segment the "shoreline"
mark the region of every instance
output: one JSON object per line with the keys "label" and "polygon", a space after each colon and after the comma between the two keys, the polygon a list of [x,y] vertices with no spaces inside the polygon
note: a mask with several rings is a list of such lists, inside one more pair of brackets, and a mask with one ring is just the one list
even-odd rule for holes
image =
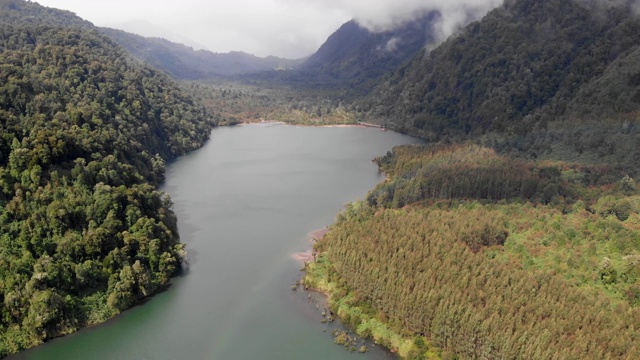
{"label": "shoreline", "polygon": [[313,124],[291,123],[286,122],[282,121],[272,120],[259,120],[261,121],[249,122],[243,122],[231,125],[225,125],[228,126],[245,126],[263,124],[272,124],[272,126],[280,125],[285,126],[313,127],[320,128],[376,128],[386,132],[387,129],[381,126],[372,124],[365,123],[345,124],[335,124],[317,125]]}
{"label": "shoreline", "polygon": [[308,233],[306,238],[309,242],[311,246],[308,250],[301,252],[295,252],[290,256],[295,260],[301,265],[305,266],[309,263],[314,262],[316,258],[316,254],[313,248],[313,244],[319,240],[329,231],[329,227],[324,228],[315,230]]}
{"label": "shoreline", "polygon": [[336,315],[339,320],[350,328],[358,336],[384,348],[389,352],[402,359],[408,359],[410,354],[418,352],[430,359],[441,359],[440,349],[432,345],[427,337],[422,337],[423,347],[416,347],[416,337],[406,337],[394,331],[389,324],[379,319],[367,311],[367,306],[363,307],[355,294],[340,285],[330,273],[336,273],[331,263],[327,258],[325,254],[318,254],[317,259],[305,266],[303,281],[305,291],[311,291],[325,295],[330,312]]}

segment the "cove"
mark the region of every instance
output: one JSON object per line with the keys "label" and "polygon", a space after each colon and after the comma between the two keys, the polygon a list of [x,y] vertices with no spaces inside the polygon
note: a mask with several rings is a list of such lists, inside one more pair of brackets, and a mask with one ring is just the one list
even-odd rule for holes
{"label": "cove", "polygon": [[330,332],[341,324],[323,324],[315,297],[308,292],[291,290],[291,286],[301,277],[300,265],[292,255],[310,248],[308,233],[331,224],[345,203],[363,198],[384,176],[371,161],[374,157],[383,155],[397,145],[422,142],[412,137],[371,128],[321,128],[284,126],[273,123],[213,129],[209,142],[202,148],[168,165],[166,182],[162,190],[171,195],[177,216],[181,240],[187,247],[191,267],[184,275],[174,278],[170,288],[108,322],[50,342],[12,357],[10,359],[196,359],[394,359],[393,355],[371,344],[366,354],[351,353],[334,344]]}

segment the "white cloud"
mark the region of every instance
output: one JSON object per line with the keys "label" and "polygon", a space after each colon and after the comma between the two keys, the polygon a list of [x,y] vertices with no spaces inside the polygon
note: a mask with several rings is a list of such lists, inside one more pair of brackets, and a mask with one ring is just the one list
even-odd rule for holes
{"label": "white cloud", "polygon": [[501,0],[284,0],[79,0],[38,0],[42,5],[70,10],[99,26],[110,26],[150,36],[159,36],[191,45],[196,44],[213,51],[224,52],[235,50],[248,52],[261,56],[273,55],[294,58],[310,55],[343,23],[353,18],[370,29],[383,30],[413,18],[423,10],[439,9],[444,15],[438,29],[444,37],[450,34],[463,22],[469,12],[483,14],[500,4]]}
{"label": "white cloud", "polygon": [[504,0],[401,0],[372,2],[367,0],[335,0],[335,2],[345,7],[362,26],[374,31],[385,31],[405,22],[412,20],[432,10],[439,10],[442,16],[436,28],[442,41],[454,32],[471,18],[478,19],[485,15],[488,11],[501,5]]}

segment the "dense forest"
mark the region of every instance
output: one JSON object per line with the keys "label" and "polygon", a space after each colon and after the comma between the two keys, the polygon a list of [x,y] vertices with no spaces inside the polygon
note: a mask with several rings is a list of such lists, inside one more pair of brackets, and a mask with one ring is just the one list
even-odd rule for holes
{"label": "dense forest", "polygon": [[[390,32],[372,33],[349,21],[298,71],[273,71],[221,81],[173,83],[163,71],[177,78],[202,80],[213,75],[210,55],[158,39],[146,39],[114,30],[100,29],[68,12],[45,8],[25,0],[0,0],[0,325],[0,357],[108,319],[160,289],[180,270],[184,256],[170,199],[156,188],[164,179],[164,162],[203,145],[213,124],[229,125],[249,121],[276,120],[309,125],[371,121],[430,140],[430,146],[402,146],[375,160],[388,177],[361,201],[348,205],[328,234],[315,245],[317,261],[307,265],[306,286],[329,292],[331,309],[362,336],[372,337],[405,358],[488,359],[635,359],[640,357],[640,193],[637,183],[640,152],[640,19],[631,1],[543,0],[510,0],[434,48],[422,49],[433,40],[432,27],[440,14],[429,13]],[[153,63],[158,70],[129,55],[120,45]]]}
{"label": "dense forest", "polygon": [[210,113],[214,114],[218,125],[231,125],[264,121],[277,121],[300,125],[316,126],[342,124],[356,124],[355,115],[348,109],[344,100],[338,96],[337,92],[325,89],[300,91],[294,88],[269,87],[222,81],[207,81],[181,82],[181,88],[204,106]]}
{"label": "dense forest", "polygon": [[480,21],[471,24],[431,51],[425,50],[378,83],[372,92],[344,106],[356,120],[374,122],[430,140],[431,146],[401,146],[375,161],[388,177],[363,200],[347,206],[327,235],[315,244],[317,260],[307,266],[306,285],[329,293],[331,309],[360,334],[396,351],[402,358],[489,359],[634,359],[639,357],[640,289],[640,194],[636,181],[640,156],[639,95],[640,19],[631,2],[508,0]]}
{"label": "dense forest", "polygon": [[640,31],[640,20],[631,2],[580,1],[548,0],[541,1],[507,0],[504,5],[492,11],[480,21],[473,23],[432,51],[424,51],[379,84],[370,96],[355,102],[354,109],[359,115],[393,128],[435,141],[469,139],[483,139],[486,145],[498,150],[535,158],[576,159],[587,162],[607,162],[627,164],[629,173],[637,172],[634,160],[640,156],[637,144],[640,97],[639,66],[640,44],[637,35]]}
{"label": "dense forest", "polygon": [[371,192],[366,200],[348,206],[326,236],[314,245],[320,260],[310,266],[306,281],[308,286],[329,290],[331,308],[363,336],[373,336],[380,344],[396,349],[405,358],[436,357],[474,359],[496,358],[515,359],[634,359],[640,356],[638,324],[640,319],[640,193],[635,183],[628,175],[613,180],[610,170],[560,162],[536,163],[510,159],[475,145],[401,146],[378,161],[390,178]]}
{"label": "dense forest", "polygon": [[208,138],[213,121],[202,106],[198,105],[165,75],[135,60],[91,25],[68,12],[45,8],[35,3],[16,0],[0,0],[0,304],[0,358],[47,340],[108,319],[164,286],[180,268],[184,255],[183,245],[179,242],[175,217],[170,199],[155,188],[163,181],[165,161],[201,146]]}
{"label": "dense forest", "polygon": [[427,45],[432,44],[436,41],[434,27],[435,23],[441,19],[441,14],[436,11],[429,11],[413,21],[407,21],[392,29],[381,31],[375,31],[367,29],[354,20],[347,22],[334,32],[318,50],[298,67],[298,72],[294,71],[292,76],[304,78],[306,83],[332,84],[330,87],[347,89],[354,96],[358,94],[368,93],[375,83],[384,75],[393,71],[406,62]]}

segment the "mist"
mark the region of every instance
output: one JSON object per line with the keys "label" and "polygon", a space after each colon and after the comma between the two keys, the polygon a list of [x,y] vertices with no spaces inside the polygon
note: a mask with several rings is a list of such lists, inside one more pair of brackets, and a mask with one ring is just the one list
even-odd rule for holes
{"label": "mist", "polygon": [[430,11],[437,10],[442,14],[435,28],[438,36],[438,40],[442,41],[472,20],[480,19],[491,10],[501,5],[504,0],[451,0],[447,1],[437,0],[401,0],[378,2],[373,2],[366,0],[338,0],[347,10],[354,14],[354,18],[362,26],[372,31],[378,32],[390,30],[397,26],[415,19]]}
{"label": "mist", "polygon": [[316,51],[334,31],[347,21],[355,19],[364,27],[373,31],[383,31],[416,18],[428,11],[438,10],[442,15],[435,27],[442,41],[471,19],[477,19],[501,4],[502,0],[257,0],[134,0],[35,0],[44,5],[69,10],[99,26],[113,27],[145,36],[155,36],[190,45],[197,49],[205,49],[217,52],[242,51],[261,56],[273,55],[290,58],[298,58],[310,55]]}

